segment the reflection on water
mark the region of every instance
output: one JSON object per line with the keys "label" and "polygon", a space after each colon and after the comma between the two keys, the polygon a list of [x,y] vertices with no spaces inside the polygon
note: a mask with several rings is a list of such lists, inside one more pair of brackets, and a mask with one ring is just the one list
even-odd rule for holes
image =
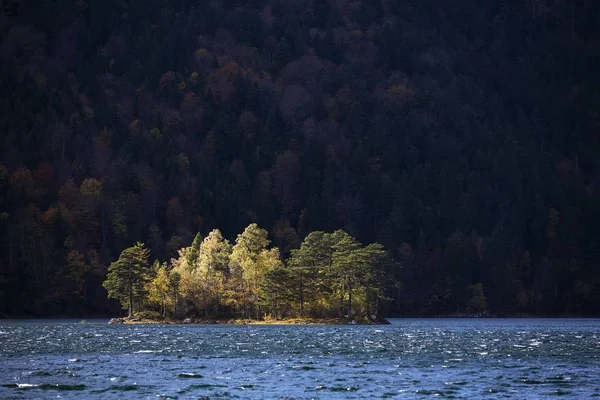
{"label": "reflection on water", "polygon": [[600,395],[600,320],[559,319],[555,320],[505,320],[401,319],[388,326],[331,326],[117,325],[56,321],[3,321],[0,325],[0,398],[237,398],[285,398],[289,399],[334,398],[411,398],[431,395],[454,398],[527,398],[558,395],[581,398]]}

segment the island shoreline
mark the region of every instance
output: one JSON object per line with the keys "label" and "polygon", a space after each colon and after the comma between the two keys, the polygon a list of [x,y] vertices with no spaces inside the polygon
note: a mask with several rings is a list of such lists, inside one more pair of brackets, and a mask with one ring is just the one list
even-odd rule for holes
{"label": "island shoreline", "polygon": [[386,318],[379,318],[375,321],[363,319],[356,319],[350,320],[343,318],[294,318],[278,320],[274,319],[268,320],[242,319],[195,319],[187,318],[182,320],[165,318],[167,319],[131,318],[124,317],[120,318],[113,318],[108,321],[109,324],[123,324],[132,325],[136,324],[173,325],[333,325],[389,325],[390,323]]}

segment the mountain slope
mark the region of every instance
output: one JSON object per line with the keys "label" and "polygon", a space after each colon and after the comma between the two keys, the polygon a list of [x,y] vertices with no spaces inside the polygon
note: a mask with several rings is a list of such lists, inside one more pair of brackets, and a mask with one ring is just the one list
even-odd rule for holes
{"label": "mountain slope", "polygon": [[291,0],[236,2],[62,0],[37,3],[6,1],[0,25],[1,138],[0,155],[0,294],[6,314],[61,314],[104,313],[113,308],[100,284],[112,259],[138,239],[146,242],[156,258],[167,260],[196,235],[218,227],[231,239],[252,221],[268,229],[284,255],[310,231],[343,228],[364,242],[380,241],[402,265],[403,290],[393,294],[392,313],[439,314],[465,310],[476,284],[481,282],[493,313],[590,314],[600,309],[599,97],[600,37],[596,2],[508,1],[501,6],[472,1],[451,6],[435,0],[346,1]]}

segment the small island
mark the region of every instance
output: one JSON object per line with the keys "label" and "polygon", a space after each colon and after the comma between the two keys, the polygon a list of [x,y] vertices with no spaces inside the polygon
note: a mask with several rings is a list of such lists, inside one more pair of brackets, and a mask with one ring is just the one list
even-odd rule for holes
{"label": "small island", "polygon": [[379,243],[364,245],[341,229],[331,233],[319,231],[308,234],[298,249],[292,249],[288,258],[282,261],[279,248],[269,246],[268,232],[253,222],[237,237],[233,245],[215,228],[204,238],[198,233],[191,245],[180,249],[177,257],[167,262],[155,261],[150,264],[150,252],[141,241],[124,250],[118,259],[111,264],[103,286],[107,289],[109,297],[118,300],[128,316],[124,318],[113,318],[110,323],[124,323],[301,324],[384,324],[389,322],[379,316],[380,308],[387,301],[386,291],[398,284],[393,275],[394,262]]}
{"label": "small island", "polygon": [[134,325],[141,324],[166,324],[189,325],[389,325],[390,323],[386,318],[372,316],[368,319],[362,318],[358,318],[350,320],[343,318],[314,318],[308,317],[302,318],[268,319],[259,320],[253,319],[220,319],[216,320],[196,319],[189,318],[181,319],[164,318],[143,313],[139,316],[130,317],[117,317],[110,319],[108,323],[117,325],[122,324]]}

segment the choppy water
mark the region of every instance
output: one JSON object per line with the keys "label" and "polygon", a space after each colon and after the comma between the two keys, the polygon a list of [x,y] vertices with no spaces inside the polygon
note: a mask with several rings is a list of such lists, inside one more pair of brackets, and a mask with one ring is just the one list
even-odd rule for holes
{"label": "choppy water", "polygon": [[557,319],[551,320],[526,319],[510,320],[398,319],[388,326],[317,326],[133,325],[81,324],[73,322],[0,322],[0,398],[91,398],[101,399],[126,398],[171,399],[208,398],[283,398],[287,399],[334,398],[408,398],[437,396],[451,398],[532,398],[556,395],[577,398],[600,397],[600,320]]}

